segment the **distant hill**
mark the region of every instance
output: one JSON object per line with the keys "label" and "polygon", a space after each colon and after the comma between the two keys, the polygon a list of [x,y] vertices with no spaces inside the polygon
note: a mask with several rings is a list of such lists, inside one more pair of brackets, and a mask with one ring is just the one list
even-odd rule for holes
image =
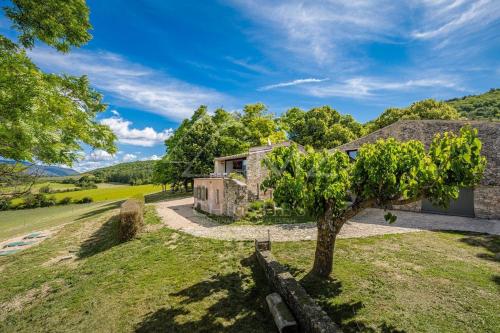
{"label": "distant hill", "polygon": [[87,174],[91,174],[105,182],[110,182],[125,183],[135,185],[146,184],[152,182],[153,169],[155,161],[151,160],[146,161],[139,161],[122,163],[107,167],[101,168],[86,172]]}
{"label": "distant hill", "polygon": [[[78,174],[79,173],[75,170],[68,168],[54,166],[34,165],[29,167],[28,172],[32,173],[32,174],[36,173],[41,176],[52,177],[65,176],[69,176]],[[11,160],[0,159],[0,163],[14,164],[15,162]],[[32,163],[24,162],[20,162],[23,164],[28,166]]]}
{"label": "distant hill", "polygon": [[466,96],[449,100],[446,102],[456,108],[461,114],[469,119],[482,120],[500,120],[500,89],[492,89],[487,92],[482,94]]}

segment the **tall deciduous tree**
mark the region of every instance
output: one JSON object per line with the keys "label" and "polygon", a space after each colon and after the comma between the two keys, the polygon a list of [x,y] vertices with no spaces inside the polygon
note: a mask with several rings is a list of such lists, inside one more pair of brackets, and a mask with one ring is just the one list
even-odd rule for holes
{"label": "tall deciduous tree", "polygon": [[290,139],[302,145],[310,145],[316,149],[330,149],[347,142],[354,140],[362,134],[363,127],[349,115],[342,115],[327,105],[322,107],[314,108],[306,112],[298,108],[293,108],[289,110],[282,116],[281,121],[288,133]]}
{"label": "tall deciduous tree", "polygon": [[[459,135],[447,133],[435,137],[428,151],[420,141],[399,142],[393,139],[380,140],[373,144],[366,144],[359,151],[356,160],[352,163],[344,152],[336,151],[329,153],[325,150],[315,151],[309,147],[305,153],[301,153],[296,146],[276,148],[263,160],[270,172],[262,186],[274,189],[274,199],[279,204],[295,208],[299,207],[317,219],[318,235],[313,271],[318,276],[327,277],[332,270],[335,240],[345,222],[366,208],[376,206],[389,208],[393,205],[407,204],[425,197],[435,203],[443,206],[447,205],[450,199],[457,199],[460,188],[473,186],[479,182],[485,167],[485,158],[481,156],[481,143],[477,136],[477,129],[462,128]],[[395,216],[388,212],[385,218],[391,222],[395,222]],[[348,202],[348,197],[352,197],[352,202]]]}
{"label": "tall deciduous tree", "polygon": [[443,120],[460,119],[461,115],[454,107],[447,103],[434,100],[435,99],[427,99],[422,101],[416,102],[407,108],[390,108],[386,110],[377,118],[371,121],[366,124],[366,130],[369,134],[374,131],[387,126],[400,120],[439,119]]}
{"label": "tall deciduous tree", "polygon": [[[63,52],[68,52],[71,46],[80,46],[90,40],[89,10],[84,0],[12,0],[4,9],[6,16],[12,20],[14,29],[18,31],[19,45],[0,34],[0,156],[18,161],[39,161],[49,164],[65,164],[70,165],[78,158],[82,143],[112,153],[116,151],[114,144],[115,136],[109,128],[98,123],[94,117],[107,108],[102,102],[102,95],[90,87],[87,77],[78,77],[43,73],[28,57],[24,48],[32,48],[37,39]],[[9,182],[9,175],[4,175],[0,182]],[[11,173],[11,178],[17,178]]]}

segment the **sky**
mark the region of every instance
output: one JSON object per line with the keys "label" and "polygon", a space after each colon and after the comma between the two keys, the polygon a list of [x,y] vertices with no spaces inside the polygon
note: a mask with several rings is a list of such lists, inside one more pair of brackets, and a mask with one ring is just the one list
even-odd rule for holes
{"label": "sky", "polygon": [[[446,99],[484,92],[500,85],[500,0],[419,0],[397,1],[374,0],[284,1],[262,0],[179,1],[151,0],[88,0],[93,39],[83,47],[64,55],[38,43],[29,53],[34,62],[45,71],[89,76],[92,85],[104,94],[104,101],[109,104],[108,110],[99,117],[99,121],[110,126],[118,136],[118,153],[112,156],[103,151],[86,149],[84,158],[72,167],[82,171],[126,161],[160,158],[165,152],[164,141],[184,118],[189,117],[200,104],[208,105],[210,111],[221,106],[230,111],[241,110],[246,103],[264,102],[272,113],[278,115],[295,106],[305,109],[328,104],[340,112],[353,115],[360,123],[372,119],[389,107],[403,107],[423,98]],[[0,32],[12,37],[8,20],[0,17]]]}

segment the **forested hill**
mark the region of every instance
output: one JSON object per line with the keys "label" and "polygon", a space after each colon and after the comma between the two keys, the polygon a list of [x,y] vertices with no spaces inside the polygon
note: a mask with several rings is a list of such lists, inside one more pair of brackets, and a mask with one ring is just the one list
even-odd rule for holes
{"label": "forested hill", "polygon": [[471,95],[453,99],[446,101],[447,103],[451,105],[464,116],[470,119],[479,119],[500,120],[500,89],[492,89],[487,92],[479,95]]}
{"label": "forested hill", "polygon": [[146,161],[139,161],[122,163],[108,167],[96,169],[88,172],[87,173],[92,175],[104,182],[111,182],[124,183],[136,185],[151,183],[152,179],[153,169],[155,161],[151,160]]}

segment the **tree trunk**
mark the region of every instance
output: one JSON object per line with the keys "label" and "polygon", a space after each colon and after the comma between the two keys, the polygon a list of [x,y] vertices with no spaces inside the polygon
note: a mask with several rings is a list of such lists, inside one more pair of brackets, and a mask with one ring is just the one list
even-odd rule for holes
{"label": "tree trunk", "polygon": [[312,272],[316,275],[320,277],[327,278],[332,271],[333,263],[333,258],[336,236],[336,234],[333,221],[323,216],[318,222],[318,226],[317,241],[314,264],[313,267]]}

